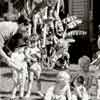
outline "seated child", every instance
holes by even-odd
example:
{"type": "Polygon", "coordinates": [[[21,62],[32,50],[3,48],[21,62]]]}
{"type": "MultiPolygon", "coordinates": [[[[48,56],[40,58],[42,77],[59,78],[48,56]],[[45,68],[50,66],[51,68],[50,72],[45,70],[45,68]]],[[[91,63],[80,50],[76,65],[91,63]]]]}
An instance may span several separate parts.
{"type": "MultiPolygon", "coordinates": [[[[77,97],[78,100],[89,100],[89,97],[86,89],[84,85],[85,81],[84,82],[84,77],[82,76],[80,76],[76,79],[78,80],[75,80],[74,86],[75,84],[75,89],[77,97]]],[[[74,100],[74,99],[73,98],[73,100],[74,100]]]]}
{"type": "Polygon", "coordinates": [[[91,93],[90,89],[91,91],[92,81],[94,77],[93,74],[89,71],[90,63],[90,58],[87,56],[83,56],[79,58],[78,63],[81,69],[78,71],[77,71],[76,75],[73,75],[72,77],[72,81],[78,80],[76,79],[80,76],[82,76],[83,77],[85,82],[84,85],[86,89],[87,93],[88,91],[89,97],[91,93]]]}
{"type": "Polygon", "coordinates": [[[93,77],[92,73],[89,71],[90,63],[90,58],[87,56],[82,56],[78,61],[78,63],[81,69],[81,72],[80,70],[77,76],[83,76],[84,78],[85,84],[84,84],[88,92],[89,92],[90,87],[91,88],[93,77]]]}
{"type": "Polygon", "coordinates": [[[67,100],[71,100],[70,84],[70,76],[67,72],[63,71],[61,71],[57,74],[56,81],[55,85],[51,86],[47,91],[45,95],[44,100],[66,100],[67,97],[67,100]]]}

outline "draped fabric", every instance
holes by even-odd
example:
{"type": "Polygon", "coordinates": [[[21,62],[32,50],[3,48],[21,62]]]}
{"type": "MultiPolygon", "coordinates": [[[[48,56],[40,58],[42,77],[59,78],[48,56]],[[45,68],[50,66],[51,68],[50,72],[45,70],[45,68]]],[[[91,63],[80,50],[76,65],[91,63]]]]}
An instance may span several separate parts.
{"type": "Polygon", "coordinates": [[[33,13],[38,12],[41,8],[45,8],[43,7],[50,5],[48,4],[52,5],[56,6],[56,4],[59,9],[62,8],[63,8],[62,10],[64,10],[64,6],[64,1],[62,0],[11,0],[13,4],[13,6],[19,11],[17,12],[25,13],[29,16],[33,16],[33,13]]]}

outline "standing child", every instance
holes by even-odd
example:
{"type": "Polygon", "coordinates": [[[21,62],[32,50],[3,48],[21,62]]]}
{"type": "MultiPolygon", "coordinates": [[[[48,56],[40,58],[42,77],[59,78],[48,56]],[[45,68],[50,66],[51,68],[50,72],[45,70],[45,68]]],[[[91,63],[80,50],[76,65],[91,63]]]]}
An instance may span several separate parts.
{"type": "Polygon", "coordinates": [[[25,55],[27,59],[28,67],[28,77],[29,75],[28,80],[27,92],[25,97],[28,98],[30,97],[31,93],[32,86],[34,78],[35,77],[37,81],[38,94],[42,97],[43,95],[41,91],[41,84],[39,79],[40,77],[40,75],[42,71],[41,65],[39,59],[40,61],[41,55],[40,49],[36,46],[37,47],[32,48],[34,47],[29,47],[25,49],[25,55]]]}
{"type": "Polygon", "coordinates": [[[28,74],[27,69],[27,62],[25,60],[24,47],[19,47],[21,48],[16,48],[14,52],[12,53],[11,58],[14,63],[23,70],[19,72],[14,69],[12,70],[13,72],[13,76],[14,86],[12,94],[12,99],[15,98],[16,98],[16,93],[19,86],[20,92],[20,97],[22,98],[24,95],[24,91],[26,79],[28,74]]]}
{"type": "Polygon", "coordinates": [[[67,72],[63,71],[62,71],[60,72],[59,72],[56,78],[56,84],[52,86],[48,89],[44,98],[44,100],[66,100],[67,97],[67,100],[71,100],[70,84],[70,76],[67,72]]]}

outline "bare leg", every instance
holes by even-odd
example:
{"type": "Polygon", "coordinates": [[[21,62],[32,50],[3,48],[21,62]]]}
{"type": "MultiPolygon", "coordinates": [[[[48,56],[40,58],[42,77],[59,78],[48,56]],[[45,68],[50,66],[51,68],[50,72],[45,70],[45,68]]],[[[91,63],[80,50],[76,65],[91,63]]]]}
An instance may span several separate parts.
{"type": "Polygon", "coordinates": [[[23,97],[24,95],[24,91],[26,78],[26,74],[23,72],[22,71],[21,76],[18,76],[21,78],[20,87],[20,97],[23,97]]]}
{"type": "Polygon", "coordinates": [[[40,72],[42,71],[38,72],[36,76],[37,86],[38,93],[42,98],[44,96],[42,92],[41,91],[41,87],[42,89],[41,84],[41,80],[39,79],[40,77],[40,72]]]}
{"type": "Polygon", "coordinates": [[[28,98],[29,98],[31,94],[32,82],[33,84],[34,73],[33,72],[29,72],[29,78],[28,82],[27,93],[25,97],[28,98]]]}
{"type": "Polygon", "coordinates": [[[12,94],[12,97],[10,98],[16,98],[16,94],[18,87],[18,86],[19,85],[15,84],[12,94]]]}
{"type": "Polygon", "coordinates": [[[12,93],[12,98],[16,98],[16,94],[18,87],[18,72],[17,71],[13,71],[13,79],[14,85],[12,93]]]}
{"type": "Polygon", "coordinates": [[[41,83],[39,79],[38,78],[37,83],[38,91],[41,91],[41,83]]]}
{"type": "Polygon", "coordinates": [[[41,82],[38,78],[37,83],[38,94],[42,97],[44,96],[42,92],[41,91],[41,82]]]}

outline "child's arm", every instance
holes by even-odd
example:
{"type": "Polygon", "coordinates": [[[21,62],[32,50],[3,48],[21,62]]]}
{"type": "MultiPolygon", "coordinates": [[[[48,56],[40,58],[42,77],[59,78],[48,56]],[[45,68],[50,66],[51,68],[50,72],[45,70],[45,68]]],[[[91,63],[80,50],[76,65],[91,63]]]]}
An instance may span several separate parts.
{"type": "Polygon", "coordinates": [[[76,87],[75,89],[78,97],[81,98],[82,98],[82,89],[81,92],[79,87],[76,87]]]}
{"type": "Polygon", "coordinates": [[[93,76],[91,75],[88,80],[88,83],[86,87],[88,91],[90,88],[91,88],[93,79],[93,76]]]}
{"type": "Polygon", "coordinates": [[[76,90],[78,97],[82,99],[83,100],[88,100],[89,98],[86,88],[83,86],[76,88],[76,90]]]}
{"type": "Polygon", "coordinates": [[[45,95],[44,100],[51,100],[53,96],[53,87],[50,87],[47,91],[45,95]]]}
{"type": "Polygon", "coordinates": [[[27,48],[26,52],[25,50],[25,55],[26,57],[29,61],[34,59],[32,57],[31,54],[31,49],[29,48],[27,48]]]}

